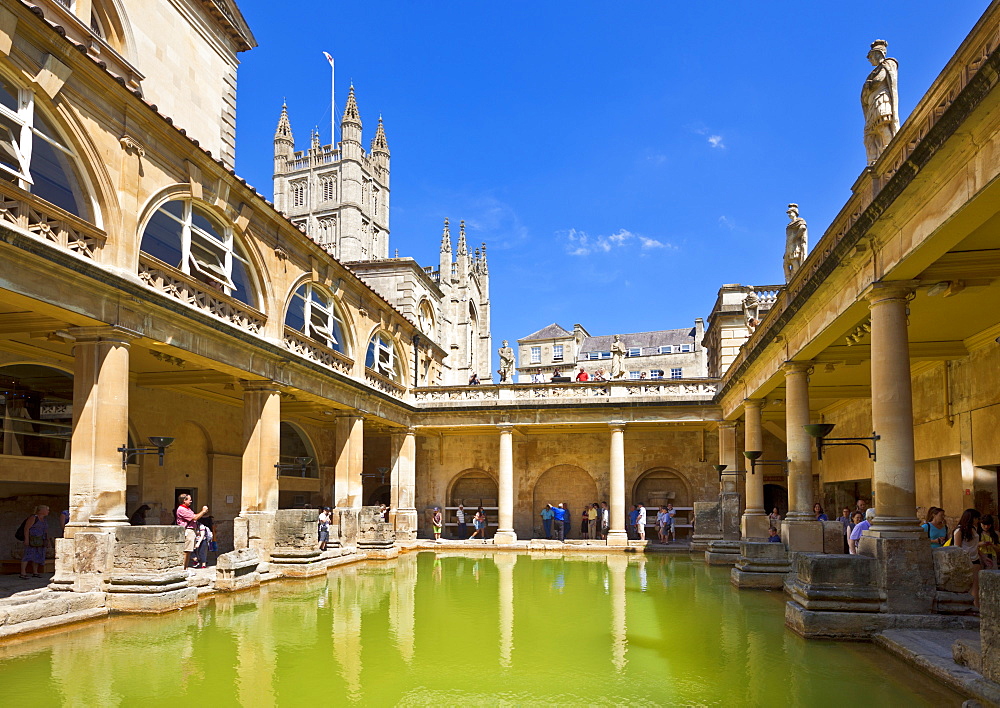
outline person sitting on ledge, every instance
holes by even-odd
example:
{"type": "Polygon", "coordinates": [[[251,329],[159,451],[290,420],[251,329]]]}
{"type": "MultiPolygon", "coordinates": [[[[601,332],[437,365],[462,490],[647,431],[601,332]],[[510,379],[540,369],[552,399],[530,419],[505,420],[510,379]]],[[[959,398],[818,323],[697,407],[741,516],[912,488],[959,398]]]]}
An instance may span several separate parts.
{"type": "Polygon", "coordinates": [[[473,372],[470,377],[468,385],[480,385],[481,383],[476,372],[473,372]]]}
{"type": "Polygon", "coordinates": [[[589,376],[583,367],[581,367],[575,378],[577,382],[586,382],[589,380],[589,376]]]}
{"type": "Polygon", "coordinates": [[[777,543],[781,543],[780,535],[777,529],[772,526],[769,530],[768,542],[777,543]]]}

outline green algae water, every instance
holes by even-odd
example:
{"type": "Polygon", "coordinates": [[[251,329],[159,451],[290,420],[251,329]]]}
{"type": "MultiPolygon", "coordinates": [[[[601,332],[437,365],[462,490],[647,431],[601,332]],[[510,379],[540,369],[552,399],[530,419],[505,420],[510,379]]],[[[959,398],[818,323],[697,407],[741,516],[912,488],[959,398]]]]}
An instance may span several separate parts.
{"type": "Polygon", "coordinates": [[[729,568],[714,568],[682,558],[617,554],[483,553],[456,554],[423,552],[380,563],[361,563],[338,568],[321,578],[268,584],[259,590],[217,597],[195,608],[156,617],[118,617],[0,646],[0,680],[6,705],[119,706],[305,706],[354,704],[431,706],[508,705],[881,706],[958,706],[962,699],[870,645],[803,640],[784,628],[782,593],[735,591],[727,581],[729,568]]]}

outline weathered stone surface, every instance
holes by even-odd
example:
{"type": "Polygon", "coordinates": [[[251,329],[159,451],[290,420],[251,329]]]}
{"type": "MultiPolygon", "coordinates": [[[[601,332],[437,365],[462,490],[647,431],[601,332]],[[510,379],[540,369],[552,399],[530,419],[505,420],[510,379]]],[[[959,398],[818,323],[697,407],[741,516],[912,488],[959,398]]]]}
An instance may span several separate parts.
{"type": "Polygon", "coordinates": [[[279,509],[275,514],[274,544],[276,548],[318,548],[318,511],[314,509],[279,509]]]}
{"type": "MultiPolygon", "coordinates": [[[[339,533],[340,542],[344,545],[355,545],[357,540],[358,526],[358,509],[345,508],[343,509],[338,508],[333,510],[334,516],[339,533]]],[[[334,529],[331,525],[331,535],[334,529]]]]}
{"type": "Polygon", "coordinates": [[[781,589],[791,570],[791,564],[788,552],[783,544],[778,543],[751,541],[741,541],[740,546],[740,555],[730,575],[730,583],[739,588],[766,589],[781,589]]]}
{"type": "Polygon", "coordinates": [[[179,543],[183,546],[184,538],[184,529],[176,525],[145,525],[141,526],[123,526],[115,528],[115,537],[119,547],[130,544],[144,546],[153,546],[160,544],[179,543]]]}
{"type": "Polygon", "coordinates": [[[823,528],[823,552],[830,554],[845,554],[847,551],[845,543],[844,527],[839,521],[826,521],[821,523],[823,528]]]}
{"type": "Polygon", "coordinates": [[[392,525],[384,521],[379,507],[363,507],[359,512],[357,517],[358,521],[357,544],[358,548],[363,550],[388,548],[393,546],[396,537],[392,525]]]}
{"type": "Polygon", "coordinates": [[[895,614],[921,614],[933,612],[936,592],[934,563],[931,556],[931,549],[926,538],[878,538],[865,535],[859,541],[859,554],[873,557],[876,561],[876,582],[883,599],[882,611],[895,614]]]}
{"type": "Polygon", "coordinates": [[[720,524],[722,539],[726,541],[731,541],[738,542],[740,538],[740,524],[741,520],[740,507],[741,500],[739,494],[735,492],[725,492],[720,495],[720,524]]]}
{"type": "Polygon", "coordinates": [[[982,648],[981,641],[978,637],[975,639],[959,639],[954,642],[952,646],[952,659],[958,664],[969,668],[978,673],[982,673],[982,648]]]}
{"type": "Polygon", "coordinates": [[[702,553],[707,550],[709,542],[713,540],[718,540],[722,539],[721,522],[721,505],[719,501],[707,502],[700,502],[696,501],[693,505],[694,523],[694,532],[692,536],[690,549],[692,553],[702,553]]]}
{"type": "Polygon", "coordinates": [[[972,613],[975,609],[972,596],[970,592],[956,593],[938,590],[935,594],[935,612],[942,614],[963,614],[972,613]]]}
{"type": "Polygon", "coordinates": [[[796,602],[791,601],[786,604],[785,625],[806,638],[849,639],[866,640],[883,631],[891,629],[972,629],[978,626],[978,618],[965,616],[924,614],[912,615],[871,612],[846,612],[812,611],[806,609],[796,602]]]}
{"type": "Polygon", "coordinates": [[[156,614],[171,611],[198,603],[198,590],[194,587],[187,587],[167,592],[153,593],[125,593],[109,592],[107,598],[108,608],[113,612],[146,614],[144,613],[156,614]]]}
{"type": "Polygon", "coordinates": [[[739,559],[739,555],[740,545],[739,541],[722,540],[710,541],[708,549],[705,553],[705,562],[710,565],[734,565],[739,559]]]}
{"type": "Polygon", "coordinates": [[[215,588],[222,591],[235,591],[260,585],[259,556],[255,548],[244,548],[220,555],[217,560],[215,588]]]}
{"type": "Polygon", "coordinates": [[[806,610],[856,613],[878,612],[880,608],[880,593],[875,585],[876,563],[872,558],[857,555],[817,554],[801,553],[795,555],[795,572],[786,585],[792,600],[806,610]]]}
{"type": "Polygon", "coordinates": [[[744,515],[741,520],[741,530],[742,538],[748,540],[764,540],[769,536],[768,531],[770,527],[770,519],[765,515],[744,515]]]}
{"type": "Polygon", "coordinates": [[[954,547],[942,547],[944,548],[933,549],[931,554],[934,567],[936,590],[952,593],[967,593],[971,589],[973,578],[973,566],[967,552],[960,548],[954,547]]]}
{"type": "Polygon", "coordinates": [[[781,537],[783,542],[791,552],[820,553],[824,551],[824,535],[822,523],[815,521],[787,521],[782,522],[781,537]]]}
{"type": "Polygon", "coordinates": [[[979,578],[979,595],[981,619],[980,632],[982,651],[982,673],[984,677],[992,681],[1000,683],[1000,571],[996,570],[980,571],[979,578]]]}

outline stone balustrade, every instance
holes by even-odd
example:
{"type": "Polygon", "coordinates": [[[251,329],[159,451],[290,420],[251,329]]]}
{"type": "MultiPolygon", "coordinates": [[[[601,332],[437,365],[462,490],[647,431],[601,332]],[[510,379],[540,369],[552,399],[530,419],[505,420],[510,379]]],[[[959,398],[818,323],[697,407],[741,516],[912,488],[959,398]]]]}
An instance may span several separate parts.
{"type": "Polygon", "coordinates": [[[34,236],[85,258],[96,260],[106,241],[106,234],[95,226],[5,181],[0,180],[0,223],[9,224],[34,236]]]}
{"type": "Polygon", "coordinates": [[[485,402],[519,405],[528,400],[543,402],[573,401],[584,402],[603,402],[640,401],[644,402],[669,401],[682,402],[686,401],[711,402],[716,392],[717,382],[713,379],[654,379],[575,383],[511,384],[488,384],[472,386],[446,386],[422,387],[411,390],[414,402],[433,408],[437,403],[442,407],[457,405],[473,406],[485,402]]]}
{"type": "Polygon", "coordinates": [[[353,367],[353,362],[350,358],[291,328],[285,326],[284,335],[284,344],[293,353],[326,367],[347,375],[351,374],[353,367]]]}
{"type": "Polygon", "coordinates": [[[406,387],[386,377],[379,374],[373,370],[366,367],[365,372],[365,377],[368,384],[374,388],[396,398],[402,398],[406,392],[406,387]]]}
{"type": "Polygon", "coordinates": [[[263,313],[188,276],[160,261],[144,253],[140,255],[138,275],[141,281],[153,289],[244,330],[256,334],[261,334],[266,318],[263,313]]]}

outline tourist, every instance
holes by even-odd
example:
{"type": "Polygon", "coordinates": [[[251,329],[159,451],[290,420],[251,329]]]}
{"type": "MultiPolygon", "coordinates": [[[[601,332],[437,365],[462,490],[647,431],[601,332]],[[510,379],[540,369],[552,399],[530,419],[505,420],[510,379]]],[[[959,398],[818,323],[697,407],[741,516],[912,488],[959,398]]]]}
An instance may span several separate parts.
{"type": "Polygon", "coordinates": [[[329,527],[332,520],[332,511],[330,507],[324,506],[318,516],[318,534],[319,550],[326,551],[329,539],[329,527]]]}
{"type": "Polygon", "coordinates": [[[379,503],[379,517],[383,522],[388,523],[389,519],[389,509],[385,503],[379,503]]]}
{"type": "Polygon", "coordinates": [[[674,522],[676,514],[676,510],[674,508],[672,503],[668,502],[666,509],[667,515],[667,519],[666,536],[668,545],[672,541],[676,541],[674,522]]]}
{"type": "Polygon", "coordinates": [[[473,518],[474,531],[469,540],[471,540],[479,536],[485,544],[485,530],[486,518],[484,510],[482,506],[479,506],[473,518]]]}
{"type": "Polygon", "coordinates": [[[659,543],[664,544],[666,543],[665,538],[665,531],[667,514],[665,506],[661,506],[657,509],[656,519],[657,539],[659,543]]]}
{"type": "Polygon", "coordinates": [[[456,513],[457,530],[456,534],[456,538],[462,539],[466,539],[467,527],[463,505],[459,503],[456,513]]]}
{"type": "Polygon", "coordinates": [[[637,527],[636,527],[638,515],[638,509],[637,505],[633,504],[629,513],[629,520],[627,532],[628,539],[633,539],[637,538],[637,527]]]}
{"type": "Polygon", "coordinates": [[[212,517],[208,516],[198,520],[196,530],[195,553],[195,560],[194,567],[199,568],[207,568],[208,553],[210,545],[214,538],[214,534],[212,528],[212,517]]]}
{"type": "Polygon", "coordinates": [[[979,552],[983,570],[995,570],[997,567],[997,554],[999,549],[1000,540],[995,527],[995,519],[993,515],[985,515],[981,520],[979,552]]]}
{"type": "Polygon", "coordinates": [[[565,530],[568,524],[570,518],[563,504],[559,502],[558,506],[553,508],[553,521],[556,538],[561,542],[565,542],[565,530]]]}
{"type": "Polygon", "coordinates": [[[856,502],[856,510],[862,512],[860,513],[865,514],[868,508],[868,503],[866,499],[862,498],[858,498],[856,502]]]}
{"type": "Polygon", "coordinates": [[[777,507],[774,507],[769,515],[769,520],[772,525],[776,523],[781,521],[781,515],[780,515],[777,507]]]}
{"type": "Polygon", "coordinates": [[[182,493],[177,497],[178,505],[175,511],[175,523],[185,529],[184,557],[183,567],[187,568],[190,564],[192,554],[195,550],[196,532],[197,521],[207,514],[209,507],[204,505],[199,513],[195,514],[191,509],[192,498],[190,494],[182,493]]]}
{"type": "Polygon", "coordinates": [[[49,513],[49,507],[45,505],[37,505],[34,510],[33,514],[25,519],[15,536],[23,541],[24,548],[21,563],[20,579],[28,579],[28,565],[34,566],[30,577],[40,577],[44,571],[46,550],[48,536],[47,517],[49,513]]]}
{"type": "Polygon", "coordinates": [[[610,514],[607,502],[601,502],[600,517],[601,539],[606,541],[610,524],[610,514]]]}
{"type": "Polygon", "coordinates": [[[850,510],[848,507],[844,507],[843,506],[841,516],[835,519],[842,524],[843,534],[843,549],[846,554],[849,545],[847,544],[849,533],[853,527],[850,510]]]}
{"type": "Polygon", "coordinates": [[[768,542],[775,543],[781,543],[780,535],[778,531],[775,527],[771,526],[768,531],[768,542]]]}
{"type": "Polygon", "coordinates": [[[589,523],[589,513],[590,507],[586,503],[583,507],[581,514],[580,529],[581,539],[588,539],[589,523]]]}
{"type": "Polygon", "coordinates": [[[980,518],[980,511],[970,508],[964,511],[952,536],[952,545],[959,547],[966,551],[973,565],[973,573],[971,593],[973,597],[973,603],[975,607],[979,608],[979,581],[978,574],[982,567],[979,548],[980,538],[979,532],[980,518]]]}
{"type": "Polygon", "coordinates": [[[473,372],[469,379],[468,385],[480,385],[481,383],[476,372],[473,372]]]}
{"type": "Polygon", "coordinates": [[[589,380],[589,376],[583,367],[581,367],[575,378],[577,382],[586,382],[589,380]]]}
{"type": "Polygon", "coordinates": [[[601,382],[605,381],[605,373],[603,369],[599,367],[595,372],[591,380],[597,382],[601,382]]]}
{"type": "Polygon", "coordinates": [[[436,542],[440,542],[443,524],[443,517],[439,507],[434,507],[431,520],[434,539],[436,542]]]}
{"type": "Polygon", "coordinates": [[[586,509],[588,525],[588,532],[587,537],[592,540],[596,540],[598,534],[599,504],[596,502],[587,506],[586,509]]]}
{"type": "Polygon", "coordinates": [[[932,548],[937,548],[941,547],[946,543],[949,533],[945,516],[945,510],[939,507],[931,506],[928,510],[925,523],[921,527],[927,534],[932,548]]]}
{"type": "Polygon", "coordinates": [[[645,541],[645,530],[647,515],[645,507],[640,503],[638,506],[638,512],[636,520],[636,531],[640,541],[645,541]]]}
{"type": "Polygon", "coordinates": [[[875,509],[867,509],[862,520],[860,520],[853,529],[849,538],[849,554],[858,554],[858,542],[861,538],[864,531],[871,527],[871,522],[875,517],[875,509]]]}
{"type": "Polygon", "coordinates": [[[828,516],[824,512],[822,505],[818,502],[814,504],[813,511],[817,521],[827,521],[829,520],[828,516]]]}
{"type": "Polygon", "coordinates": [[[136,526],[147,525],[147,512],[151,510],[150,506],[143,504],[133,513],[129,520],[130,525],[136,526]]]}
{"type": "Polygon", "coordinates": [[[540,515],[542,519],[544,535],[547,540],[551,540],[552,532],[552,528],[553,512],[551,504],[546,504],[544,508],[541,510],[540,515]]]}

